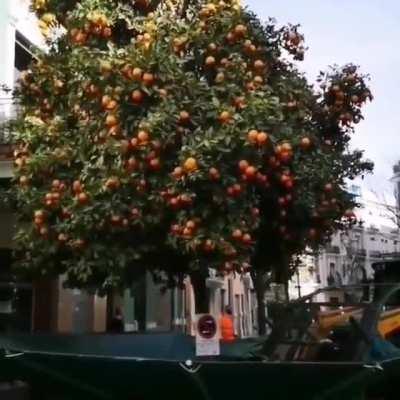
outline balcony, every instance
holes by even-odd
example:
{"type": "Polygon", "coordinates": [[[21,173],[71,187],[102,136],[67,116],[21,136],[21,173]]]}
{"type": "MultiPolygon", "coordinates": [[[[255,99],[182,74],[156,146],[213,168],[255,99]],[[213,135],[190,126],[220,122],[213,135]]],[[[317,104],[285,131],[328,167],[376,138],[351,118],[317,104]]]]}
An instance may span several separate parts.
{"type": "Polygon", "coordinates": [[[325,249],[326,253],[335,254],[340,254],[340,250],[339,246],[327,245],[325,249]]]}
{"type": "Polygon", "coordinates": [[[366,257],[367,254],[366,249],[358,249],[356,250],[355,251],[355,255],[358,257],[366,257]]]}
{"type": "Polygon", "coordinates": [[[369,251],[369,256],[372,258],[382,258],[382,252],[380,251],[369,251]]]}

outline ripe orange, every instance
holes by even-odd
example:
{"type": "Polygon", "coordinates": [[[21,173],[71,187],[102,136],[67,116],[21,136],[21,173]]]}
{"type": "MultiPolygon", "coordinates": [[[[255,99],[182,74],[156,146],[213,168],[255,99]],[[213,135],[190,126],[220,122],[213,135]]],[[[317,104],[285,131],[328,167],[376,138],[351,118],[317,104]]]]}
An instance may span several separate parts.
{"type": "Polygon", "coordinates": [[[78,180],[77,180],[73,182],[72,188],[75,193],[80,193],[82,190],[82,185],[80,181],[78,180]]]}
{"type": "Polygon", "coordinates": [[[186,227],[187,228],[184,228],[183,232],[183,236],[187,237],[191,237],[193,234],[192,230],[186,227]]]}
{"type": "Polygon", "coordinates": [[[119,122],[117,116],[114,114],[108,114],[106,117],[105,124],[106,126],[111,127],[117,125],[119,122]]]}
{"type": "Polygon", "coordinates": [[[290,143],[286,141],[281,144],[281,151],[283,152],[287,151],[285,152],[290,152],[292,151],[292,147],[290,143]]]}
{"type": "Polygon", "coordinates": [[[44,226],[42,226],[39,231],[40,235],[43,236],[47,236],[49,232],[48,228],[44,226]]]}
{"type": "Polygon", "coordinates": [[[248,161],[244,160],[241,160],[238,164],[239,168],[241,172],[245,172],[246,170],[249,166],[249,165],[248,161]]]}
{"type": "Polygon", "coordinates": [[[219,121],[223,124],[228,124],[231,120],[232,117],[231,116],[230,112],[226,111],[222,111],[219,117],[219,121]]]}
{"type": "Polygon", "coordinates": [[[171,232],[176,235],[179,235],[180,234],[182,230],[180,226],[177,224],[175,224],[171,226],[171,232]]]}
{"type": "Polygon", "coordinates": [[[179,117],[179,122],[182,123],[188,123],[190,120],[190,114],[186,111],[184,110],[180,112],[179,117]]]}
{"type": "Polygon", "coordinates": [[[154,158],[150,160],[149,165],[152,170],[155,171],[159,170],[161,167],[161,163],[159,158],[154,158]]]}
{"type": "Polygon", "coordinates": [[[254,62],[254,68],[257,70],[261,70],[265,68],[265,63],[261,60],[259,59],[254,62]]]}
{"type": "Polygon", "coordinates": [[[235,34],[233,32],[229,32],[226,36],[226,41],[230,44],[234,44],[236,40],[235,34]]]}
{"type": "Polygon", "coordinates": [[[233,102],[233,104],[237,109],[241,110],[245,108],[246,106],[246,102],[244,97],[242,96],[238,97],[236,97],[233,102]]]}
{"type": "Polygon", "coordinates": [[[211,252],[215,249],[215,245],[213,241],[209,239],[207,239],[204,244],[204,251],[207,252],[211,252]]]}
{"type": "Polygon", "coordinates": [[[242,24],[238,24],[234,29],[234,33],[238,38],[242,38],[246,35],[247,31],[247,27],[246,26],[242,24]]]}
{"type": "Polygon", "coordinates": [[[112,36],[112,29],[109,27],[107,26],[103,28],[102,33],[102,37],[104,38],[108,38],[112,36]]]}
{"type": "Polygon", "coordinates": [[[118,178],[117,177],[114,177],[107,179],[105,183],[105,187],[108,189],[116,189],[120,186],[120,182],[118,178]]]}
{"type": "Polygon", "coordinates": [[[58,241],[62,243],[63,243],[67,242],[68,238],[68,236],[66,234],[62,233],[61,232],[58,236],[58,241]]]}
{"type": "Polygon", "coordinates": [[[193,220],[189,220],[188,222],[187,220],[186,227],[187,228],[193,230],[196,228],[196,224],[193,220]]]}
{"type": "Polygon", "coordinates": [[[248,141],[253,144],[257,143],[257,140],[259,132],[258,131],[253,129],[248,132],[247,137],[248,141]]]}
{"type": "Polygon", "coordinates": [[[148,86],[152,86],[154,84],[155,80],[155,78],[153,74],[151,73],[147,73],[147,72],[143,74],[142,80],[144,84],[144,85],[148,86]]]}
{"type": "Polygon", "coordinates": [[[251,180],[255,178],[257,173],[257,169],[253,166],[248,166],[245,171],[246,178],[250,180],[251,180]]]}
{"type": "Polygon", "coordinates": [[[79,193],[77,198],[79,203],[81,204],[85,204],[87,203],[89,199],[88,195],[84,192],[80,192],[82,193],[79,193]]]}
{"type": "Polygon", "coordinates": [[[138,105],[142,103],[144,99],[144,95],[142,91],[137,89],[133,91],[131,95],[131,98],[134,104],[138,105]]]}
{"type": "Polygon", "coordinates": [[[255,85],[259,86],[263,84],[264,83],[264,79],[260,76],[258,75],[254,77],[253,81],[255,85]]]}
{"type": "Polygon", "coordinates": [[[252,240],[252,238],[250,234],[246,233],[247,234],[244,234],[242,238],[242,242],[245,244],[251,244],[252,240]]]}
{"type": "Polygon", "coordinates": [[[131,70],[131,78],[137,81],[140,81],[142,78],[143,72],[141,68],[136,67],[131,70]]]}
{"type": "Polygon", "coordinates": [[[107,107],[111,101],[113,99],[108,95],[104,95],[101,100],[101,103],[103,108],[107,108],[107,107]]]}
{"type": "Polygon", "coordinates": [[[37,218],[44,219],[45,217],[45,211],[41,210],[36,210],[34,213],[34,217],[37,218]]]}
{"type": "Polygon", "coordinates": [[[310,138],[306,137],[303,137],[300,142],[300,147],[304,150],[305,150],[309,149],[311,145],[311,141],[310,138]]]}
{"type": "Polygon", "coordinates": [[[136,218],[140,217],[140,212],[138,208],[134,208],[131,210],[131,214],[132,218],[136,218]]]}
{"type": "Polygon", "coordinates": [[[183,168],[181,167],[176,167],[172,173],[172,175],[175,179],[179,179],[183,176],[184,172],[183,168]]]}
{"type": "Polygon", "coordinates": [[[212,56],[208,56],[205,61],[205,65],[209,68],[214,67],[216,63],[216,59],[212,56]]]}
{"type": "Polygon", "coordinates": [[[196,171],[198,168],[198,164],[196,159],[192,157],[190,157],[186,159],[183,165],[184,170],[189,173],[192,172],[196,171]]]}
{"type": "Polygon", "coordinates": [[[209,175],[210,179],[214,180],[218,180],[220,178],[220,174],[218,170],[219,169],[217,169],[213,167],[209,169],[209,175]]]}
{"type": "Polygon", "coordinates": [[[133,157],[131,157],[127,160],[126,164],[126,168],[129,170],[127,171],[133,171],[137,168],[138,164],[137,160],[133,157]]]}
{"type": "Polygon", "coordinates": [[[110,221],[112,225],[116,225],[115,226],[120,224],[122,220],[121,216],[117,215],[113,215],[110,217],[110,221]]]}
{"type": "Polygon", "coordinates": [[[209,50],[207,51],[214,52],[218,49],[216,48],[218,48],[216,44],[214,43],[210,43],[207,48],[209,50]]]}
{"type": "Polygon", "coordinates": [[[259,132],[257,136],[257,144],[261,146],[266,144],[268,140],[268,134],[264,132],[259,132]]]}
{"type": "Polygon", "coordinates": [[[112,100],[107,104],[108,105],[104,107],[105,109],[110,111],[115,110],[118,106],[118,104],[116,100],[112,100]]]}
{"type": "Polygon", "coordinates": [[[232,186],[235,196],[236,195],[240,195],[242,191],[242,186],[239,184],[237,183],[232,186]]]}
{"type": "Polygon", "coordinates": [[[237,240],[241,240],[243,236],[243,234],[241,230],[239,229],[237,229],[233,231],[232,235],[233,239],[237,240]]]}
{"type": "Polygon", "coordinates": [[[150,136],[148,132],[144,130],[142,130],[138,132],[137,137],[140,143],[143,144],[148,142],[150,138],[150,136]]]}

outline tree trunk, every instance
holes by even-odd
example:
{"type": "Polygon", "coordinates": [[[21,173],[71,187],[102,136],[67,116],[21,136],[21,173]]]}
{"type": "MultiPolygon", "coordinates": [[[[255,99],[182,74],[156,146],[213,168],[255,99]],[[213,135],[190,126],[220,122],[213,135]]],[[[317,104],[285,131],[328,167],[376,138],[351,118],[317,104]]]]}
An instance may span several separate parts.
{"type": "Polygon", "coordinates": [[[266,319],[265,306],[266,308],[265,299],[265,286],[262,272],[254,272],[252,275],[256,293],[257,303],[257,312],[258,328],[258,332],[260,336],[266,335],[266,319]]]}
{"type": "Polygon", "coordinates": [[[207,275],[196,271],[190,274],[191,283],[193,288],[195,299],[195,314],[205,313],[209,313],[209,297],[208,290],[206,284],[207,275]]]}
{"type": "Polygon", "coordinates": [[[285,300],[288,301],[289,299],[289,288],[288,284],[289,278],[289,272],[288,274],[289,266],[286,257],[284,257],[284,258],[280,264],[278,264],[278,268],[275,271],[275,282],[278,284],[282,284],[284,287],[285,300]]]}

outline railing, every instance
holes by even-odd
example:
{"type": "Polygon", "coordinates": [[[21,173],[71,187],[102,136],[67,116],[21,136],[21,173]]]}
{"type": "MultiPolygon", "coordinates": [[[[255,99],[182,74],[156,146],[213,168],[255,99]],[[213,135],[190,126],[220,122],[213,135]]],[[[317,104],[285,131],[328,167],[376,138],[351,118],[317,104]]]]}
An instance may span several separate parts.
{"type": "Polygon", "coordinates": [[[356,256],[361,257],[366,257],[367,254],[366,249],[357,249],[355,252],[356,256]]]}
{"type": "Polygon", "coordinates": [[[372,258],[381,258],[382,256],[382,252],[380,251],[369,251],[369,256],[372,258]]]}
{"type": "Polygon", "coordinates": [[[328,245],[325,249],[327,253],[340,254],[340,250],[339,246],[337,246],[328,245]]]}

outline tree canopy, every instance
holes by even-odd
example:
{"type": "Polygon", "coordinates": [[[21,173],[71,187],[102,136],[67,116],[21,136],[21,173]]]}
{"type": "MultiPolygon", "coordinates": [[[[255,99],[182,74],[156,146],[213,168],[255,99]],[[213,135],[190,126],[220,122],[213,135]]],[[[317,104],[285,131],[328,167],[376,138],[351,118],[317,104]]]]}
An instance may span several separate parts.
{"type": "Polygon", "coordinates": [[[278,27],[272,19],[264,24],[236,1],[64,0],[34,0],[32,7],[40,18],[40,27],[48,37],[49,51],[42,54],[21,77],[21,84],[15,95],[20,105],[21,115],[10,124],[15,138],[16,194],[22,228],[17,237],[17,252],[20,270],[30,274],[65,274],[69,285],[105,288],[126,283],[146,269],[166,271],[173,275],[207,270],[211,267],[222,273],[233,271],[248,272],[251,264],[261,269],[287,256],[301,253],[307,245],[319,245],[339,226],[353,220],[354,199],[346,192],[346,181],[371,169],[360,151],[351,151],[348,144],[354,125],[362,118],[361,107],[371,96],[364,77],[355,66],[336,67],[321,75],[316,86],[311,86],[292,61],[304,58],[304,39],[296,26],[278,27]]]}

